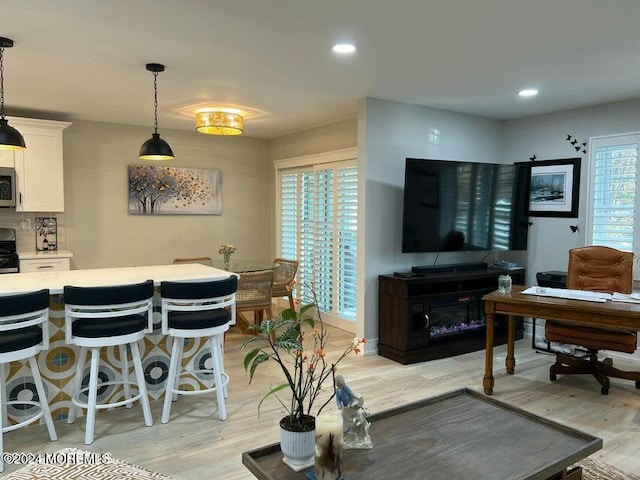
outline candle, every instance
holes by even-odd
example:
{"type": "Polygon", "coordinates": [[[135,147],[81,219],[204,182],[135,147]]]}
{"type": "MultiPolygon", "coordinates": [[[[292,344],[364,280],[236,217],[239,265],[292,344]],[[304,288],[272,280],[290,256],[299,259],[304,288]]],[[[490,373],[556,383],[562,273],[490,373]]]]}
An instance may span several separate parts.
{"type": "Polygon", "coordinates": [[[343,461],[343,421],[341,412],[321,413],[316,419],[315,471],[317,480],[340,480],[342,477],[343,461]]]}

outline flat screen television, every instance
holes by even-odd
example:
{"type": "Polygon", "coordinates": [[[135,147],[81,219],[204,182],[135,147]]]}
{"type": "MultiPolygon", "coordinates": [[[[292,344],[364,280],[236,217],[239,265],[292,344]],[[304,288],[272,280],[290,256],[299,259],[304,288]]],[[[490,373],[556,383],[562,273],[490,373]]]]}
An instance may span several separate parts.
{"type": "Polygon", "coordinates": [[[406,158],[402,234],[402,253],[486,250],[487,251],[526,250],[528,221],[526,211],[528,196],[529,168],[525,165],[516,165],[406,158]]]}

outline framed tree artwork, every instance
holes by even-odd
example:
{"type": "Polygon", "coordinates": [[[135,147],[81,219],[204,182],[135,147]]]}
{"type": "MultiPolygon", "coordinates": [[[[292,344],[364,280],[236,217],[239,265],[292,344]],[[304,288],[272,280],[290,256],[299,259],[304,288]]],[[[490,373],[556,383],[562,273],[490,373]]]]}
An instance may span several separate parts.
{"type": "Polygon", "coordinates": [[[529,199],[527,215],[541,217],[555,217],[578,218],[580,172],[580,158],[570,158],[566,159],[536,161],[530,164],[530,178],[529,199]]]}
{"type": "Polygon", "coordinates": [[[136,215],[188,214],[220,215],[222,211],[222,174],[221,170],[209,169],[181,168],[138,164],[128,165],[128,213],[136,215]]]}

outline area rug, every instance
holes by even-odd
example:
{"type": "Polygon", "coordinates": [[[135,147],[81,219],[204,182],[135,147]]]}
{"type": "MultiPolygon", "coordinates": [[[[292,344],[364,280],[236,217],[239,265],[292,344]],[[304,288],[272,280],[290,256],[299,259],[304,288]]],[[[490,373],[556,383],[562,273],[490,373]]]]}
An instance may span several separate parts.
{"type": "Polygon", "coordinates": [[[109,453],[90,452],[73,448],[66,448],[51,454],[40,454],[36,461],[4,476],[2,480],[43,480],[60,479],[79,480],[83,479],[104,480],[172,480],[171,478],[150,470],[112,458],[109,453]]]}
{"type": "Polygon", "coordinates": [[[630,473],[624,472],[605,463],[594,459],[587,458],[578,462],[583,468],[582,480],[640,480],[640,476],[635,475],[630,473]]]}

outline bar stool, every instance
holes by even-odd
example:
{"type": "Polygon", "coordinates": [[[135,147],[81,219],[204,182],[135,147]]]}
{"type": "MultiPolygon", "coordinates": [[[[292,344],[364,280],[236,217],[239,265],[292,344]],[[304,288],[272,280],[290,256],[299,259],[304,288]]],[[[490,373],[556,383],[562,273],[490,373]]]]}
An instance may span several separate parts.
{"type": "Polygon", "coordinates": [[[188,395],[208,393],[215,391],[217,396],[219,418],[225,421],[227,417],[225,398],[227,394],[228,375],[224,372],[223,346],[224,334],[229,328],[229,324],[235,322],[235,295],[239,281],[235,275],[223,280],[214,280],[175,282],[165,281],[161,283],[162,333],[171,337],[172,349],[161,422],[165,424],[169,421],[172,402],[176,400],[179,394],[188,395]],[[184,338],[208,338],[212,365],[211,369],[182,370],[182,363],[184,348],[184,338]],[[213,374],[214,383],[213,387],[197,390],[180,390],[180,376],[197,373],[213,374]]]}
{"type": "Polygon", "coordinates": [[[3,434],[16,429],[30,424],[44,417],[51,441],[58,440],[51,415],[44,387],[35,357],[38,352],[48,349],[49,343],[49,290],[44,289],[36,292],[0,297],[0,454],[0,473],[4,468],[3,455],[4,451],[3,434]],[[33,401],[13,400],[6,401],[5,368],[10,362],[27,360],[32,373],[37,396],[33,401]],[[26,405],[38,407],[39,411],[28,419],[13,425],[8,425],[7,410],[7,405],[26,405]]]}
{"type": "Polygon", "coordinates": [[[85,444],[93,443],[96,410],[122,406],[130,407],[137,399],[141,401],[146,426],[153,424],[138,344],[139,340],[152,331],[153,323],[152,301],[154,288],[152,279],[142,283],[107,287],[86,287],[64,286],[65,316],[65,332],[66,342],[80,347],[75,375],[75,388],[67,423],[73,423],[79,408],[87,409],[85,444]],[[98,383],[100,352],[101,347],[118,346],[122,365],[122,381],[110,381],[98,383]],[[97,404],[97,389],[110,385],[123,385],[124,400],[108,403],[97,404]],[[126,346],[130,346],[137,382],[133,382],[129,380],[126,346]],[[88,386],[82,387],[83,372],[88,349],[91,351],[90,372],[88,386]],[[131,397],[130,386],[137,386],[138,394],[131,397]],[[82,402],[80,395],[86,392],[89,402],[82,402]]]}

